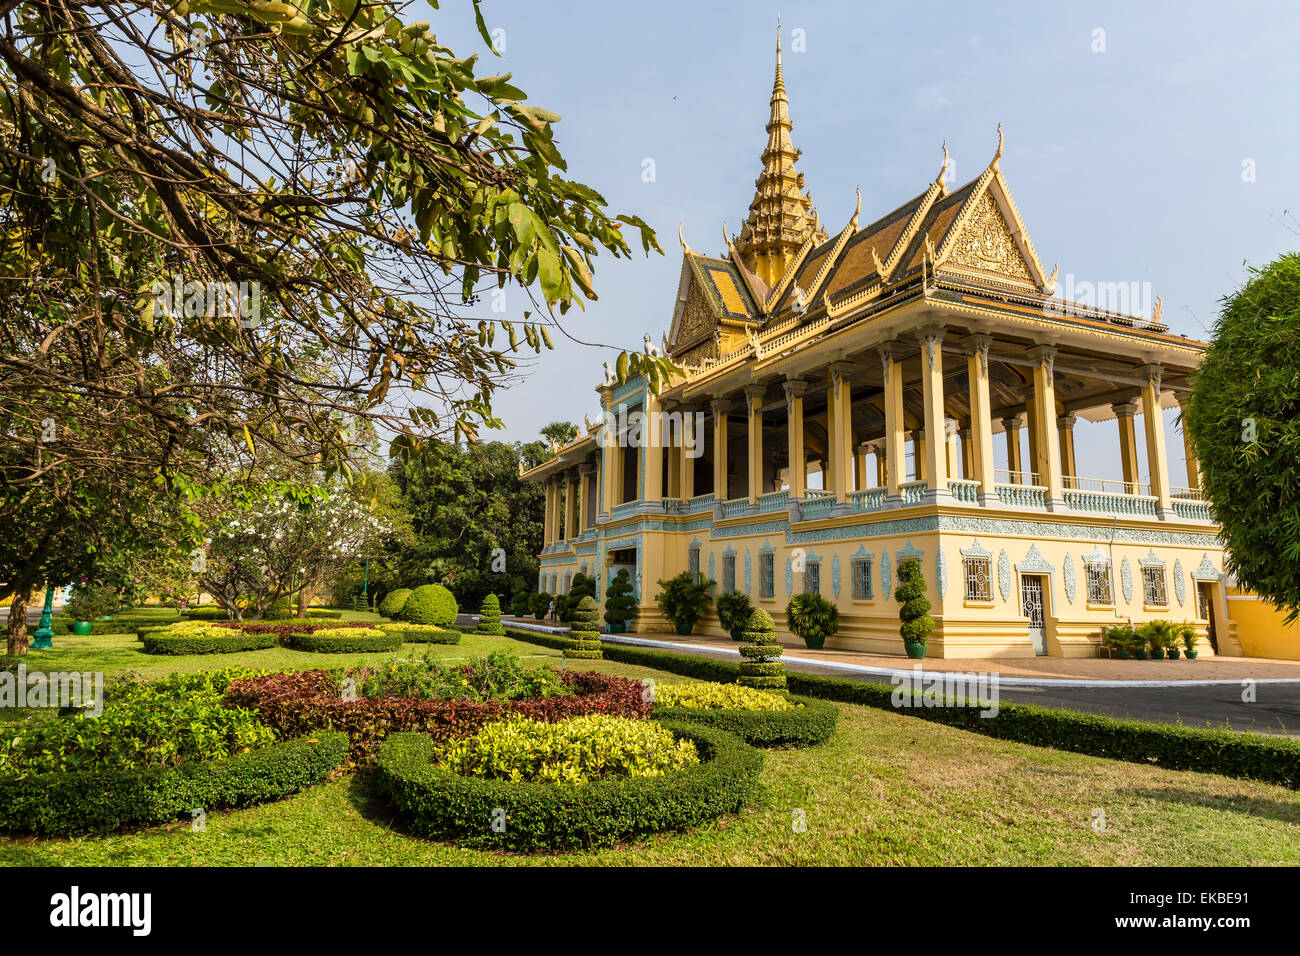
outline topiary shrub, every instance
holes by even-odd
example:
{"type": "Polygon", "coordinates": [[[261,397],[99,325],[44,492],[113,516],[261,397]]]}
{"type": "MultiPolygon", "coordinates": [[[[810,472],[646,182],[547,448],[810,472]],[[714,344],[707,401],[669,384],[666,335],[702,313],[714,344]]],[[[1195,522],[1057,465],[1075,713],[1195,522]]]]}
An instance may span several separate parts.
{"type": "Polygon", "coordinates": [[[427,584],[414,589],[401,610],[401,619],[412,623],[433,625],[447,627],[454,623],[459,612],[459,608],[453,595],[447,588],[439,584],[427,584]]]}
{"type": "Polygon", "coordinates": [[[411,589],[399,588],[388,593],[379,603],[378,612],[381,616],[388,618],[399,618],[406,603],[412,593],[411,589]]]}
{"type": "Polygon", "coordinates": [[[251,634],[214,628],[210,631],[192,635],[169,635],[165,632],[148,632],[140,638],[144,653],[156,655],[187,655],[233,653],[271,648],[279,643],[277,635],[264,633],[251,634]]]}
{"type": "Polygon", "coordinates": [[[894,592],[895,600],[899,602],[900,633],[909,657],[919,658],[924,656],[929,635],[935,627],[935,622],[929,614],[932,605],[925,596],[926,582],[918,561],[914,558],[903,561],[898,568],[899,583],[894,592]]]}
{"type": "Polygon", "coordinates": [[[1225,570],[1234,575],[1238,584],[1277,606],[1292,620],[1300,609],[1300,561],[1297,554],[1300,500],[1294,492],[1300,481],[1300,419],[1296,405],[1297,383],[1300,379],[1300,253],[1291,252],[1261,269],[1251,269],[1252,279],[1225,300],[1208,349],[1193,375],[1192,391],[1182,423],[1193,443],[1200,470],[1200,496],[1211,501],[1224,547],[1225,570]]]}
{"type": "Polygon", "coordinates": [[[310,634],[304,633],[292,633],[285,640],[286,645],[295,650],[316,653],[356,653],[387,652],[399,650],[404,642],[403,633],[389,633],[375,629],[358,629],[350,631],[339,629],[329,629],[332,633],[324,629],[310,634]]]}
{"type": "Polygon", "coordinates": [[[697,576],[688,571],[667,580],[657,581],[661,590],[655,599],[664,614],[672,620],[678,635],[689,635],[698,621],[706,615],[712,602],[711,593],[714,583],[701,575],[697,576]]]}
{"type": "Polygon", "coordinates": [[[768,613],[761,609],[755,609],[751,615],[743,637],[749,642],[739,648],[743,661],[740,665],[739,683],[749,687],[761,689],[786,689],[786,680],[783,664],[779,659],[783,651],[776,638],[774,621],[768,613]]]}
{"type": "Polygon", "coordinates": [[[551,598],[549,594],[539,592],[532,595],[529,601],[529,606],[536,620],[543,620],[546,616],[550,606],[551,598]]]}
{"type": "Polygon", "coordinates": [[[505,631],[501,621],[501,611],[498,597],[490,592],[484,599],[481,606],[478,624],[475,629],[475,633],[493,635],[504,635],[505,631]]]}
{"type": "Polygon", "coordinates": [[[720,624],[730,635],[734,641],[744,641],[744,633],[754,608],[747,593],[736,591],[718,596],[716,603],[720,624]]]}
{"type": "Polygon", "coordinates": [[[808,592],[796,595],[788,604],[786,610],[789,629],[804,640],[806,646],[810,649],[819,649],[823,647],[826,638],[832,635],[838,630],[839,614],[837,606],[820,594],[808,592]]]}
{"type": "Polygon", "coordinates": [[[599,626],[600,614],[597,604],[591,596],[584,596],[578,603],[573,613],[573,619],[569,634],[573,644],[566,652],[567,657],[585,659],[598,659],[602,657],[602,647],[599,637],[599,626]]]}
{"type": "Polygon", "coordinates": [[[634,589],[627,568],[621,568],[607,586],[604,618],[611,633],[622,633],[626,631],[627,625],[634,615],[637,601],[633,595],[634,589]]]}

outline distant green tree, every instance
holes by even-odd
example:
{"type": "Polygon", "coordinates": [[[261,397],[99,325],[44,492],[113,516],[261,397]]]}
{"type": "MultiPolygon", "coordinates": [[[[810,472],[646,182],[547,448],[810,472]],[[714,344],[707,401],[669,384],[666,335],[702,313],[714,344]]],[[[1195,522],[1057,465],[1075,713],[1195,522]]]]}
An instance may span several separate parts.
{"type": "Polygon", "coordinates": [[[564,446],[578,435],[578,425],[565,421],[556,421],[548,424],[541,429],[540,433],[547,443],[549,452],[549,444],[564,446]]]}

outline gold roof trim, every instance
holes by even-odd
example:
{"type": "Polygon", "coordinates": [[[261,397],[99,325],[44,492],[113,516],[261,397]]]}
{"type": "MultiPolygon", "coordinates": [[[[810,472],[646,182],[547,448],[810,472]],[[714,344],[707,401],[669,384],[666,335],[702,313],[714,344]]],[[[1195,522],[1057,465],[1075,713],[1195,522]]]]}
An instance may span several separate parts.
{"type": "Polygon", "coordinates": [[[803,243],[787,267],[781,278],[773,287],[767,299],[760,306],[762,312],[766,315],[770,314],[789,284],[797,273],[800,266],[813,246],[816,235],[813,231],[809,231],[803,243]]]}

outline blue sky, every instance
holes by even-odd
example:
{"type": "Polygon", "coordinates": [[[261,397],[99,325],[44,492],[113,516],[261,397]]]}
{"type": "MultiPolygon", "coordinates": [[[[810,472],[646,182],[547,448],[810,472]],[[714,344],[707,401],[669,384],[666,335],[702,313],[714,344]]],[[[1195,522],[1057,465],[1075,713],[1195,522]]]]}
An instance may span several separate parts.
{"type": "MultiPolygon", "coordinates": [[[[829,231],[841,228],[853,211],[855,186],[863,189],[863,221],[869,221],[918,193],[937,174],[946,138],[960,183],[976,176],[994,152],[999,121],[1007,135],[1002,167],[1042,261],[1081,282],[1145,282],[1163,299],[1165,320],[1175,332],[1208,339],[1221,298],[1242,283],[1247,269],[1300,246],[1297,157],[1300,153],[1300,60],[1294,53],[1300,6],[1293,3],[1151,3],[1025,4],[728,3],[486,2],[488,28],[504,30],[505,55],[495,64],[474,29],[469,4],[450,0],[440,12],[408,11],[409,19],[429,18],[440,40],[462,55],[481,50],[480,73],[511,71],[531,101],[563,115],[555,133],[574,177],[602,191],[614,210],[638,213],[656,228],[667,255],[597,260],[598,301],[563,320],[573,338],[611,348],[562,341],[496,404],[510,440],[529,440],[550,419],[596,417],[601,362],[651,332],[656,343],[669,324],[680,264],[677,223],[695,250],[718,253],[723,218],[734,234],[746,214],[765,141],[778,9],[783,23],[785,77],[801,170],[829,231]],[[654,160],[654,182],[641,178],[645,159],[654,160]]],[[[1079,424],[1079,459],[1096,461],[1090,475],[1119,477],[1114,423],[1079,424]]],[[[1182,485],[1182,441],[1168,417],[1171,482],[1182,485]]]]}

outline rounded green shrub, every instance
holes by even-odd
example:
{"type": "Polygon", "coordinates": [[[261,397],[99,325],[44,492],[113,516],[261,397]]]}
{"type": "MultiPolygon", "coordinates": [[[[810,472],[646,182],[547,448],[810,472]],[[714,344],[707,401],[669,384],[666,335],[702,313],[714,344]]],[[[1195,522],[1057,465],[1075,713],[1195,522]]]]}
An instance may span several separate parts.
{"type": "Polygon", "coordinates": [[[610,628],[611,633],[622,633],[635,613],[636,603],[633,584],[626,568],[621,567],[606,589],[605,620],[610,628]]]}
{"type": "Polygon", "coordinates": [[[459,611],[457,603],[450,590],[439,584],[428,584],[415,588],[408,597],[400,615],[401,619],[411,623],[432,625],[446,627],[454,624],[459,611]]]}
{"type": "Polygon", "coordinates": [[[544,620],[549,609],[552,598],[549,594],[539,592],[532,595],[529,601],[529,607],[533,614],[536,620],[544,620]]]}
{"type": "Polygon", "coordinates": [[[599,659],[603,657],[602,648],[599,636],[600,632],[600,614],[597,604],[591,596],[583,596],[572,614],[573,619],[569,634],[571,645],[565,652],[568,657],[582,659],[599,659]]]}
{"type": "Polygon", "coordinates": [[[733,591],[719,596],[716,600],[717,611],[722,628],[728,632],[733,640],[741,642],[744,638],[744,632],[754,608],[748,595],[739,591],[733,591]]]}
{"type": "Polygon", "coordinates": [[[400,616],[407,601],[412,593],[412,589],[400,588],[388,593],[379,603],[378,612],[381,616],[388,618],[396,618],[400,616]]]}
{"type": "Polygon", "coordinates": [[[898,569],[899,582],[894,592],[895,600],[899,603],[900,635],[906,643],[926,644],[935,626],[935,622],[929,614],[932,605],[925,596],[926,582],[918,560],[913,558],[902,562],[898,569]]]}
{"type": "Polygon", "coordinates": [[[740,646],[739,651],[745,660],[740,664],[739,682],[746,686],[759,689],[784,689],[786,685],[784,665],[778,660],[784,651],[776,638],[774,621],[768,613],[761,609],[756,609],[751,614],[743,636],[750,643],[740,646]]]}
{"type": "Polygon", "coordinates": [[[478,624],[475,629],[475,633],[493,635],[504,635],[505,631],[501,621],[501,612],[499,600],[496,594],[490,592],[484,599],[481,606],[478,624]]]}

